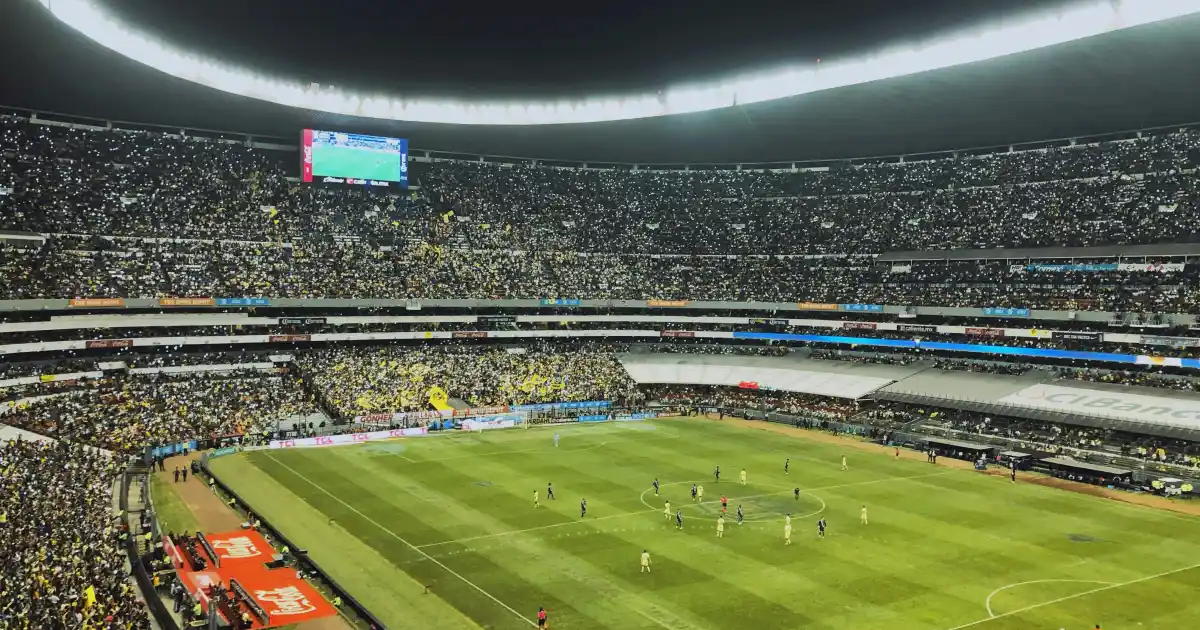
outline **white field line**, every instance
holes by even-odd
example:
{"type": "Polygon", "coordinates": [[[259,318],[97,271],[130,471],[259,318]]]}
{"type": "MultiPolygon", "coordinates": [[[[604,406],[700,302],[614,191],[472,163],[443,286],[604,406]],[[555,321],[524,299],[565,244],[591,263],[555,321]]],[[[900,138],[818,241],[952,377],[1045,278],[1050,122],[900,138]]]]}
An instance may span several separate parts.
{"type": "Polygon", "coordinates": [[[379,529],[432,562],[522,620],[535,628],[537,623],[523,615],[488,592],[398,535],[386,527],[363,513],[299,472],[275,458],[267,452],[266,456],[299,478],[333,499],[379,529]]]}
{"type": "MultiPolygon", "coordinates": [[[[582,520],[559,523],[535,527],[424,544],[417,547],[421,549],[438,546],[506,536],[573,525],[593,523],[599,521],[644,514],[661,512],[658,508],[650,508],[643,510],[638,510],[582,520]]],[[[952,470],[913,476],[896,476],[866,481],[802,489],[804,493],[889,482],[918,479],[949,474],[952,470]]],[[[739,500],[744,500],[792,493],[791,489],[782,491],[735,498],[739,500]]],[[[697,507],[702,504],[688,503],[678,506],[682,509],[697,507]]]]}
{"type": "Polygon", "coordinates": [[[994,596],[1006,590],[1026,585],[1046,583],[1083,583],[1092,584],[1113,585],[1113,582],[1094,580],[1066,579],[1042,579],[1015,583],[1000,587],[989,594],[985,601],[985,607],[990,617],[994,617],[998,616],[991,609],[990,603],[994,596]]]}
{"type": "Polygon", "coordinates": [[[1194,569],[1200,568],[1200,563],[1189,566],[1175,569],[1125,582],[1111,584],[1093,589],[1020,608],[997,615],[954,627],[947,630],[960,630],[1013,615],[1050,605],[1059,603],[1087,595],[1110,590],[1143,582],[1194,569]]]}

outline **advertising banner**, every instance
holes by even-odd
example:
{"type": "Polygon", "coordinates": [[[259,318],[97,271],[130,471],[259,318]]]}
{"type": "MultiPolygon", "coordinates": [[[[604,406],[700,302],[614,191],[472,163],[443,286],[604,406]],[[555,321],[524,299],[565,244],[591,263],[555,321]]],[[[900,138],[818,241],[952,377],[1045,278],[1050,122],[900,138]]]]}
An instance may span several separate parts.
{"type": "Polygon", "coordinates": [[[548,403],[517,405],[510,407],[513,412],[543,411],[569,409],[602,409],[611,407],[612,401],[580,401],[578,402],[568,402],[548,403]]]}
{"type": "Polygon", "coordinates": [[[1012,317],[1030,317],[1030,309],[1026,308],[1000,307],[986,307],[982,309],[985,316],[1012,317]]]}
{"type": "Polygon", "coordinates": [[[541,306],[581,306],[581,300],[576,298],[544,298],[539,301],[541,306]]]}
{"type": "Polygon", "coordinates": [[[799,310],[828,311],[837,311],[839,308],[837,304],[805,302],[798,302],[797,306],[799,310]]]}
{"type": "Polygon", "coordinates": [[[859,330],[873,330],[877,329],[877,324],[873,322],[842,322],[842,329],[859,330]]]}
{"type": "Polygon", "coordinates": [[[289,335],[271,335],[267,338],[269,343],[284,343],[307,342],[311,341],[311,335],[303,334],[291,334],[289,335]]]}
{"type": "Polygon", "coordinates": [[[1200,346],[1200,339],[1195,338],[1146,335],[1140,335],[1140,342],[1145,345],[1152,345],[1165,346],[1177,348],[1187,348],[1200,346]]]}
{"type": "Polygon", "coordinates": [[[690,302],[687,300],[647,300],[647,306],[652,307],[682,307],[687,306],[690,302]]]}
{"type": "Polygon", "coordinates": [[[99,340],[88,340],[84,346],[88,349],[105,349],[128,348],[133,346],[133,339],[103,339],[99,340]]]}
{"type": "Polygon", "coordinates": [[[347,445],[406,437],[414,437],[427,435],[429,430],[425,427],[403,429],[325,436],[320,436],[309,438],[301,438],[286,440],[272,440],[268,446],[272,449],[295,448],[305,448],[347,445]]]}
{"type": "Polygon", "coordinates": [[[120,298],[83,298],[79,299],[70,299],[69,306],[75,308],[118,307],[126,306],[124,300],[120,298]]]}
{"type": "Polygon", "coordinates": [[[216,298],[216,306],[246,307],[263,306],[269,306],[270,302],[269,298],[216,298]]]}
{"type": "Polygon", "coordinates": [[[1117,263],[1081,263],[1079,264],[1030,264],[1026,266],[1026,270],[1034,272],[1090,272],[1117,271],[1119,267],[1117,263]]]}
{"type": "Polygon", "coordinates": [[[788,325],[788,320],[780,318],[753,318],[749,319],[749,324],[768,325],[788,325]]]}
{"type": "Polygon", "coordinates": [[[664,330],[660,332],[661,337],[688,338],[695,338],[695,331],[664,330]]]}
{"type": "Polygon", "coordinates": [[[596,422],[602,422],[608,420],[608,415],[584,415],[578,417],[577,421],[581,423],[596,422]]]}
{"type": "Polygon", "coordinates": [[[1072,340],[1090,342],[1098,342],[1102,341],[1102,333],[1096,332],[1068,331],[1054,331],[1051,338],[1057,339],[1072,340]]]}
{"type": "Polygon", "coordinates": [[[452,415],[456,417],[479,416],[504,414],[510,411],[507,406],[494,406],[490,407],[462,409],[453,410],[452,415]]]}
{"type": "Polygon", "coordinates": [[[457,339],[480,339],[488,337],[488,331],[454,331],[451,335],[452,338],[457,339]]]}
{"type": "Polygon", "coordinates": [[[1200,428],[1200,401],[1109,391],[1102,391],[1040,384],[1032,386],[1000,399],[999,402],[1014,405],[1091,416],[1115,418],[1153,424],[1200,428]]]}
{"type": "Polygon", "coordinates": [[[508,324],[516,322],[516,317],[511,315],[481,315],[476,318],[479,323],[493,323],[508,324]]]}
{"type": "Polygon", "coordinates": [[[327,318],[323,317],[283,317],[279,318],[279,325],[322,325],[327,323],[327,318]]]}
{"type": "Polygon", "coordinates": [[[461,425],[461,429],[469,431],[474,430],[485,430],[507,428],[513,428],[521,419],[519,415],[511,414],[506,415],[490,416],[464,420],[461,425]]]}
{"type": "Polygon", "coordinates": [[[168,298],[160,298],[158,301],[159,306],[166,307],[181,307],[204,306],[215,306],[215,299],[211,297],[170,297],[168,298]]]}
{"type": "Polygon", "coordinates": [[[737,386],[738,388],[743,389],[750,389],[755,390],[759,389],[759,383],[752,381],[740,381],[737,386]]]}
{"type": "Polygon", "coordinates": [[[883,312],[885,308],[881,305],[869,304],[841,304],[840,306],[841,310],[852,312],[883,312]]]}
{"type": "Polygon", "coordinates": [[[1136,263],[1120,263],[1117,270],[1124,271],[1146,272],[1157,273],[1165,273],[1180,272],[1184,270],[1184,263],[1162,263],[1158,264],[1136,263]]]}
{"type": "Polygon", "coordinates": [[[934,333],[937,333],[937,326],[933,325],[898,324],[896,330],[903,332],[934,333]]]}
{"type": "Polygon", "coordinates": [[[655,412],[640,412],[636,413],[617,416],[613,420],[620,422],[636,421],[640,420],[653,419],[659,417],[659,414],[655,412]]]}
{"type": "Polygon", "coordinates": [[[1004,337],[1005,333],[1004,329],[998,328],[965,327],[965,334],[980,337],[999,338],[1004,337]]]}

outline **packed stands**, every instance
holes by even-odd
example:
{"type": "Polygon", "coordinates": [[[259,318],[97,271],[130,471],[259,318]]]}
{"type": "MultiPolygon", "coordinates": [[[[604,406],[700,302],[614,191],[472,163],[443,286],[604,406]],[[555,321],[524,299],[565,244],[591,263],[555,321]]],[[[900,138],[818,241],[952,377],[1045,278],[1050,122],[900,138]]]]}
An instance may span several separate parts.
{"type": "Polygon", "coordinates": [[[120,529],[112,515],[112,488],[119,469],[117,460],[77,445],[16,440],[0,442],[0,582],[5,596],[0,597],[0,627],[17,629],[120,628],[132,630],[149,630],[150,625],[145,606],[126,577],[125,559],[118,542],[129,533],[120,529]]]}
{"type": "Polygon", "coordinates": [[[516,352],[495,348],[453,345],[436,347],[353,346],[314,351],[298,357],[298,363],[316,388],[343,417],[351,418],[357,415],[424,410],[431,408],[427,392],[434,387],[442,388],[450,398],[460,399],[472,407],[554,402],[609,400],[635,404],[642,399],[634,383],[609,348],[594,346],[537,346],[516,352]]]}
{"type": "Polygon", "coordinates": [[[274,297],[382,297],[471,298],[569,296],[599,298],[847,302],[908,305],[1061,307],[1071,304],[1090,310],[1186,311],[1196,306],[1197,264],[1171,270],[1044,271],[1002,261],[917,262],[897,268],[866,257],[764,258],[761,254],[875,254],[893,250],[1156,243],[1195,240],[1200,192],[1192,172],[1200,161],[1200,133],[1194,130],[1074,147],[922,161],[766,172],[750,170],[589,170],[445,161],[415,164],[412,176],[421,188],[410,195],[371,194],[361,189],[304,187],[287,178],[293,155],[230,142],[114,130],[82,130],[39,124],[6,115],[0,122],[4,152],[0,162],[0,229],[58,235],[0,251],[0,273],[10,278],[0,298],[196,295],[258,295],[274,297]]]}
{"type": "Polygon", "coordinates": [[[217,378],[207,375],[113,377],[93,382],[85,389],[59,396],[35,398],[3,417],[3,423],[50,437],[75,440],[114,451],[128,452],[146,445],[172,444],[193,439],[275,431],[277,421],[308,415],[316,410],[307,393],[291,379],[248,373],[217,378]]]}

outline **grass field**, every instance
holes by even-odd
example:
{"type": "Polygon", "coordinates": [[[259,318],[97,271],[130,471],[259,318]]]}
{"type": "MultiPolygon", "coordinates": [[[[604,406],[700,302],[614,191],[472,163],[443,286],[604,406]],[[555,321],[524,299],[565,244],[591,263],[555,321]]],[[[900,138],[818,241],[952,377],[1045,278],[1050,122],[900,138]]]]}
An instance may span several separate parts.
{"type": "Polygon", "coordinates": [[[171,485],[155,474],[151,474],[151,495],[156,513],[162,530],[172,532],[194,532],[201,529],[197,520],[191,511],[171,485]]]}
{"type": "Polygon", "coordinates": [[[1200,615],[1200,519],[976,473],[808,439],[747,428],[748,422],[673,419],[642,423],[596,424],[432,437],[353,447],[256,452],[213,460],[213,470],[301,546],[391,628],[527,628],[540,605],[549,609],[552,629],[693,628],[955,630],[1124,628],[1155,629],[1195,627],[1200,615]],[[746,510],[747,522],[740,527],[729,517],[724,539],[716,539],[715,520],[722,492],[746,510]],[[685,530],[679,531],[663,516],[663,497],[684,508],[685,530]],[[697,506],[687,497],[692,481],[705,484],[705,503],[697,506]],[[794,514],[793,546],[783,546],[783,517],[794,514]],[[643,548],[652,553],[653,573],[640,574],[638,561],[643,548]],[[826,539],[815,536],[818,514],[830,523],[826,539]],[[870,525],[858,523],[861,505],[869,507],[870,525]],[[656,476],[664,484],[661,498],[649,487],[656,476]],[[546,482],[553,482],[558,500],[546,500],[546,482]],[[711,470],[719,463],[723,480],[714,484],[711,470]],[[588,499],[587,517],[580,518],[579,499],[588,499]],[[783,458],[791,457],[791,475],[783,475],[783,458]],[[748,485],[737,483],[740,469],[748,470],[748,485]],[[541,508],[532,507],[533,490],[541,495],[541,508]],[[839,469],[842,454],[848,455],[850,470],[839,469]]]}

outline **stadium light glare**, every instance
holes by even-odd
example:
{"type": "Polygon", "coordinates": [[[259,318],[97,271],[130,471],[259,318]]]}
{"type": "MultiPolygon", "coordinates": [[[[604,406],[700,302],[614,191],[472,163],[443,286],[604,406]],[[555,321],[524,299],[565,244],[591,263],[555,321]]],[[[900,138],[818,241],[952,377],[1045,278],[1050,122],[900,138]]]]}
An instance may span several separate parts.
{"type": "Polygon", "coordinates": [[[1049,13],[1022,15],[956,35],[883,50],[853,59],[809,65],[795,65],[730,77],[713,83],[695,83],[670,87],[661,94],[598,97],[554,102],[479,101],[462,102],[426,97],[362,96],[277,77],[261,76],[248,69],[224,65],[158,40],[121,21],[95,0],[34,0],[44,6],[56,19],[110,50],[175,77],[227,92],[292,107],[342,115],[416,122],[487,125],[535,125],[581,123],[634,119],[706,111],[767,101],[987,60],[1200,12],[1200,0],[1084,0],[1049,13]]]}

